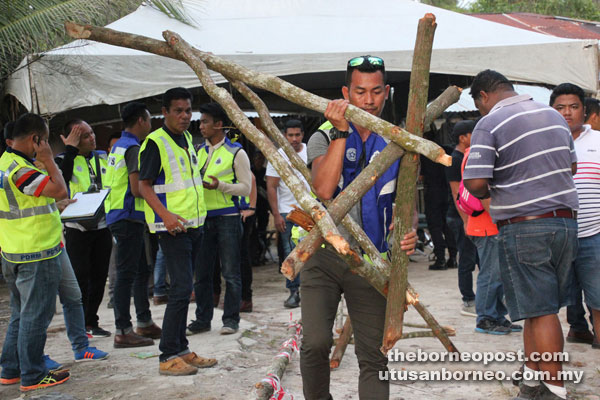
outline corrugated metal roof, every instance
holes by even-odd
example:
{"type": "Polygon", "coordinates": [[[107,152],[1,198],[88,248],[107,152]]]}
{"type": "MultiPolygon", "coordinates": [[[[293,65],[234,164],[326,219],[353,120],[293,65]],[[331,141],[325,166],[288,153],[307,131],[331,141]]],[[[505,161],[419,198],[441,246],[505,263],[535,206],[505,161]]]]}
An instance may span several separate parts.
{"type": "Polygon", "coordinates": [[[600,39],[600,22],[585,21],[561,17],[550,16],[530,13],[504,13],[492,14],[477,13],[469,15],[479,18],[535,32],[549,35],[557,37],[577,39],[600,39]]]}

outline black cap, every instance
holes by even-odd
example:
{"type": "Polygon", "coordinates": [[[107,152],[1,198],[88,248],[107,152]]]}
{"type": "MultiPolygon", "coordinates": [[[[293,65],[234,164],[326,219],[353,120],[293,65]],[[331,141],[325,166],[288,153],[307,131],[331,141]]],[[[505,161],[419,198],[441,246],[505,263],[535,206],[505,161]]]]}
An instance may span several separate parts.
{"type": "Polygon", "coordinates": [[[453,129],[452,133],[452,137],[457,144],[459,140],[460,135],[465,135],[469,133],[472,133],[476,125],[476,121],[470,120],[464,120],[457,123],[456,123],[453,129]]]}

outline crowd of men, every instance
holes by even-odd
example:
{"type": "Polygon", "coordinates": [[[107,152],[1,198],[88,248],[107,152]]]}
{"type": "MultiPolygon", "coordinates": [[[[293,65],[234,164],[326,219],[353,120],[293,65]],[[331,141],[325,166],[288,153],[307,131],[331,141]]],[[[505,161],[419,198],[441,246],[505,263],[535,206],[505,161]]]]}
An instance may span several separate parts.
{"type": "MultiPolygon", "coordinates": [[[[210,331],[222,276],[226,280],[221,335],[233,334],[239,330],[240,312],[252,310],[252,275],[245,224],[254,218],[259,190],[248,153],[225,133],[231,124],[224,110],[215,102],[201,105],[200,130],[205,142],[195,148],[189,129],[192,115],[192,95],[187,89],[174,87],[163,94],[163,126],[151,132],[151,115],[144,103],[132,102],[122,108],[123,132],[111,142],[109,154],[97,150],[93,129],[82,119],[68,122],[61,137],[66,151],[54,158],[48,142],[48,124],[37,114],[24,114],[7,131],[7,149],[0,159],[0,240],[3,274],[11,290],[11,316],[1,358],[0,384],[19,384],[22,392],[57,385],[69,380],[69,372],[43,354],[47,330],[54,313],[55,297],[58,293],[76,362],[107,359],[108,353],[89,346],[88,337],[108,337],[112,333],[100,326],[98,311],[109,274],[110,255],[115,253],[111,303],[115,318],[114,348],[148,346],[159,340],[159,373],[163,375],[192,375],[218,363],[214,358],[200,356],[189,348],[188,335],[210,331]],[[102,211],[95,217],[64,223],[64,237],[59,211],[71,204],[76,193],[91,193],[110,188],[102,211]],[[157,240],[154,274],[154,304],[166,304],[161,328],[152,320],[148,290],[151,234],[157,240]],[[195,320],[187,322],[190,298],[196,303],[195,320]],[[136,326],[134,330],[130,310],[130,298],[134,299],[136,326]]],[[[563,335],[557,312],[568,305],[568,339],[600,348],[600,242],[600,133],[596,129],[600,119],[598,101],[584,98],[584,91],[570,83],[555,87],[548,107],[516,93],[511,83],[498,72],[487,70],[476,75],[470,91],[482,119],[457,123],[453,131],[452,166],[445,170],[423,163],[424,170],[443,172],[443,181],[430,172],[425,181],[425,195],[432,207],[427,218],[435,244],[433,270],[457,268],[464,315],[476,315],[475,332],[500,335],[523,331],[524,354],[563,351],[563,335]],[[478,209],[471,213],[456,200],[475,195],[478,209]],[[589,331],[582,297],[589,309],[594,333],[589,331]],[[475,291],[472,273],[479,266],[475,291]],[[524,320],[524,327],[510,322],[524,320]]],[[[333,341],[332,328],[340,298],[344,294],[352,323],[360,371],[358,392],[360,398],[388,399],[390,382],[378,378],[387,368],[387,357],[381,353],[386,301],[365,279],[353,273],[328,243],[319,248],[306,264],[299,279],[285,282],[290,292],[284,307],[301,307],[304,333],[300,359],[304,396],[308,399],[330,399],[329,355],[333,341]]],[[[380,135],[346,120],[345,111],[350,104],[379,117],[390,92],[383,59],[368,55],[349,59],[341,99],[330,101],[324,114],[328,121],[303,144],[304,130],[299,120],[287,120],[283,131],[292,148],[310,168],[316,197],[328,201],[345,189],[389,142],[380,135]]],[[[396,182],[401,162],[397,159],[349,212],[385,258],[389,255],[396,182]]],[[[266,168],[266,193],[285,258],[294,249],[293,226],[285,217],[296,203],[292,194],[269,162],[266,168]]],[[[527,361],[522,371],[547,371],[550,377],[542,382],[523,374],[517,399],[566,399],[566,390],[559,376],[560,361],[527,361]]],[[[397,248],[411,255],[418,238],[415,230],[405,235],[397,248]]],[[[339,226],[349,244],[361,251],[353,237],[339,226]]]]}

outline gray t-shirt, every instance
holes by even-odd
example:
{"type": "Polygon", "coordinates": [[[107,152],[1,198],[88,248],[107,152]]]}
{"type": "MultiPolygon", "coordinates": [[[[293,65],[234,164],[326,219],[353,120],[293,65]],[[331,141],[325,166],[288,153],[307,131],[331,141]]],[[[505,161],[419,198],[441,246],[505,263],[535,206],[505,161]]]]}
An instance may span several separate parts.
{"type": "Polygon", "coordinates": [[[577,161],[573,140],[567,123],[557,111],[546,105],[532,101],[530,95],[521,95],[507,98],[497,103],[490,113],[479,121],[472,134],[470,154],[463,175],[463,179],[489,178],[491,199],[490,214],[495,222],[519,216],[539,215],[553,210],[567,208],[576,210],[578,206],[577,194],[571,170],[571,164],[577,161]]]}
{"type": "MultiPolygon", "coordinates": [[[[310,169],[312,167],[312,163],[316,157],[317,158],[326,154],[330,142],[328,140],[321,132],[317,131],[310,138],[307,144],[307,163],[310,169]]],[[[359,200],[348,214],[362,227],[363,226],[361,218],[361,203],[359,200]]],[[[339,223],[338,228],[340,232],[353,248],[359,249],[358,243],[346,229],[339,223]]],[[[340,179],[339,186],[341,190],[342,179],[340,179]]]]}

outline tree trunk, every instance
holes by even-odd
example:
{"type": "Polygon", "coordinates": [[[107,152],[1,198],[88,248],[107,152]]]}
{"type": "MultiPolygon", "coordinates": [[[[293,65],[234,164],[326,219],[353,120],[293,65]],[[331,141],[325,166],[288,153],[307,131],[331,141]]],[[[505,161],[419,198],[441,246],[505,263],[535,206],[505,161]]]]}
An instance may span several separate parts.
{"type": "MultiPolygon", "coordinates": [[[[418,154],[408,153],[401,160],[396,189],[395,210],[392,253],[392,267],[389,284],[384,334],[381,350],[385,355],[402,336],[404,313],[407,308],[405,294],[406,296],[409,257],[401,248],[400,244],[406,234],[413,229],[413,217],[415,208],[416,186],[419,164],[418,154]]],[[[429,74],[433,40],[436,26],[434,14],[427,14],[419,20],[410,80],[406,127],[417,135],[422,136],[424,119],[426,113],[429,84],[429,74]]]]}

